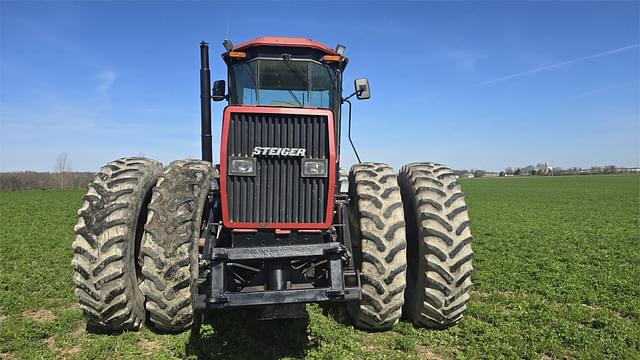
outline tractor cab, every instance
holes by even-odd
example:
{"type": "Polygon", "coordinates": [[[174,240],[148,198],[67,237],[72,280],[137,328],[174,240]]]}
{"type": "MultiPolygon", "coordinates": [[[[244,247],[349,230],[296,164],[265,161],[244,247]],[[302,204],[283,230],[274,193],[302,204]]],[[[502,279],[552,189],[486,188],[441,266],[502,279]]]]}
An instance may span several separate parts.
{"type": "MultiPolygon", "coordinates": [[[[338,120],[342,96],[342,73],[349,60],[331,48],[314,41],[300,38],[262,37],[235,46],[228,41],[224,42],[228,52],[221,54],[228,67],[229,93],[227,97],[230,105],[242,105],[330,109],[338,120]]],[[[341,53],[345,47],[338,47],[341,53]]]]}

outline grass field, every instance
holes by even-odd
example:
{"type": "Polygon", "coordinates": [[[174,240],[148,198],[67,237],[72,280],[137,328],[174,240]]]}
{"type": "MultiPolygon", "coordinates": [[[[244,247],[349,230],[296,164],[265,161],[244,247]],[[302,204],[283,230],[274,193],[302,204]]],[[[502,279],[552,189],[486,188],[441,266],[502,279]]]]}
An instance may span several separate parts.
{"type": "Polygon", "coordinates": [[[354,330],[341,307],[308,305],[309,321],[253,321],[250,314],[238,311],[215,316],[199,339],[191,339],[188,333],[172,336],[158,335],[146,329],[138,333],[99,335],[87,333],[81,312],[75,304],[70,263],[72,235],[82,191],[56,192],[0,193],[0,358],[181,358],[292,358],[331,359],[480,358],[640,358],[640,176],[585,176],[581,177],[548,177],[474,179],[464,180],[463,186],[470,209],[474,236],[474,289],[466,317],[459,326],[440,332],[417,329],[403,321],[390,332],[370,333],[354,330]]]}

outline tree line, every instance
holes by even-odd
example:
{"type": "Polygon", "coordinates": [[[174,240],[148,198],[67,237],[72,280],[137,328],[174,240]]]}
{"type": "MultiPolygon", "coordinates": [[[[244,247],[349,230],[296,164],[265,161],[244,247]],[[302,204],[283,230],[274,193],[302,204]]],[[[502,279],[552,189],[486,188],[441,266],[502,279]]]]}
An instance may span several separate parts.
{"type": "Polygon", "coordinates": [[[480,169],[462,170],[453,170],[459,177],[474,177],[497,176],[540,176],[577,175],[604,174],[625,173],[640,173],[640,168],[628,168],[618,167],[614,165],[598,166],[592,166],[588,168],[572,167],[566,168],[556,167],[552,167],[547,164],[540,163],[536,165],[529,165],[522,167],[515,167],[507,166],[504,170],[497,172],[492,172],[480,169]]]}
{"type": "Polygon", "coordinates": [[[89,172],[72,172],[71,161],[66,153],[61,153],[55,158],[54,172],[40,172],[30,171],[8,172],[0,173],[0,191],[21,191],[44,190],[52,190],[57,189],[62,190],[82,188],[86,188],[90,182],[94,179],[95,173],[89,172]]]}
{"type": "Polygon", "coordinates": [[[90,182],[94,179],[96,173],[88,172],[65,172],[64,176],[59,175],[61,173],[51,172],[19,171],[21,172],[8,172],[0,173],[0,191],[22,191],[45,190],[66,190],[71,189],[86,188],[90,182]]]}
{"type": "Polygon", "coordinates": [[[615,165],[597,166],[592,166],[589,168],[571,167],[567,168],[555,167],[548,167],[543,164],[537,164],[536,166],[530,165],[521,168],[517,167],[515,169],[511,167],[506,167],[504,171],[500,172],[501,175],[510,175],[519,176],[526,175],[530,176],[553,175],[570,175],[593,174],[609,174],[627,172],[631,172],[631,169],[616,167],[615,165]]]}

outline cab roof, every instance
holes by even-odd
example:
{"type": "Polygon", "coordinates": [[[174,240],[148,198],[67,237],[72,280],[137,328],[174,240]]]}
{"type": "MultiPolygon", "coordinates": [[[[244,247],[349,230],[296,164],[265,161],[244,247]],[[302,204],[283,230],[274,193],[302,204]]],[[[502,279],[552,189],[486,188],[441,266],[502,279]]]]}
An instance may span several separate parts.
{"type": "Polygon", "coordinates": [[[279,47],[288,47],[309,48],[317,50],[329,55],[338,55],[335,50],[319,42],[310,39],[293,37],[264,36],[266,37],[259,37],[242,43],[234,47],[232,51],[240,51],[251,48],[260,46],[279,47]]]}

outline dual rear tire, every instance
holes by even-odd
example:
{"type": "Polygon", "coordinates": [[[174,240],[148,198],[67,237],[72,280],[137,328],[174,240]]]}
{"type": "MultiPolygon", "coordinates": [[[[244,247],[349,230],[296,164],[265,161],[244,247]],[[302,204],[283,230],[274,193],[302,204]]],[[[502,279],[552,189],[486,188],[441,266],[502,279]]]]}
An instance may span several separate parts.
{"type": "Polygon", "coordinates": [[[376,163],[363,163],[352,166],[350,177],[350,185],[352,237],[356,264],[362,275],[362,300],[347,306],[356,326],[369,330],[389,330],[403,315],[418,326],[434,329],[445,329],[460,321],[466,308],[471,284],[472,258],[470,225],[464,198],[453,172],[440,164],[430,163],[416,163],[403,166],[397,177],[388,165],[376,163]]]}
{"type": "Polygon", "coordinates": [[[82,206],[78,212],[79,218],[75,228],[76,238],[73,244],[74,255],[72,261],[74,272],[75,293],[90,328],[103,331],[137,330],[143,325],[148,311],[150,322],[161,332],[179,332],[189,327],[193,320],[193,302],[198,274],[198,242],[201,232],[208,191],[215,172],[209,163],[196,160],[174,161],[164,171],[161,162],[144,158],[122,158],[106,164],[90,184],[82,206]]]}

